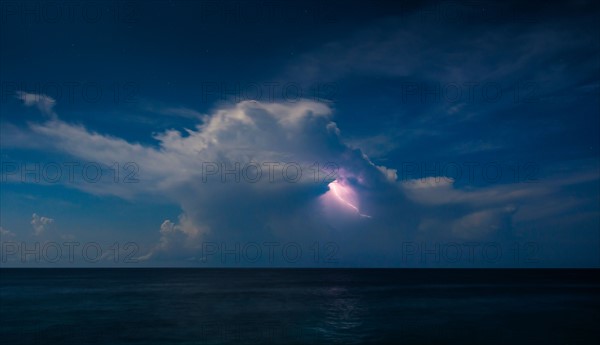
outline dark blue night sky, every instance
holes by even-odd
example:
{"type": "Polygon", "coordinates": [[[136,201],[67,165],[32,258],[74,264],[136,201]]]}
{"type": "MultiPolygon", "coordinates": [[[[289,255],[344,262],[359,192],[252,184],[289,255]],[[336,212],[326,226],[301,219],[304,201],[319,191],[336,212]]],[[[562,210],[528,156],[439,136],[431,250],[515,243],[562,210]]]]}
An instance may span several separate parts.
{"type": "Polygon", "coordinates": [[[75,2],[2,1],[0,36],[1,226],[2,266],[73,266],[462,267],[598,267],[600,256],[600,144],[599,90],[600,54],[599,9],[596,1],[548,2],[349,2],[217,1],[75,2]],[[23,258],[23,245],[49,249],[23,258]],[[67,242],[81,243],[70,260],[67,242]]]}

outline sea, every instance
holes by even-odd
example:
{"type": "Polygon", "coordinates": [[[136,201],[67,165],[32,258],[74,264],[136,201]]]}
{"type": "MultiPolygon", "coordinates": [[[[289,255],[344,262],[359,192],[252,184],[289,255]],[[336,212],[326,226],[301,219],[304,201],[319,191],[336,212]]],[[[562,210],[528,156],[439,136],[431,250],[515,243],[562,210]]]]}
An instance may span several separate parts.
{"type": "Polygon", "coordinates": [[[572,269],[250,269],[124,268],[12,269],[4,268],[0,270],[0,344],[26,344],[356,344],[600,344],[600,277],[598,270],[572,269]]]}

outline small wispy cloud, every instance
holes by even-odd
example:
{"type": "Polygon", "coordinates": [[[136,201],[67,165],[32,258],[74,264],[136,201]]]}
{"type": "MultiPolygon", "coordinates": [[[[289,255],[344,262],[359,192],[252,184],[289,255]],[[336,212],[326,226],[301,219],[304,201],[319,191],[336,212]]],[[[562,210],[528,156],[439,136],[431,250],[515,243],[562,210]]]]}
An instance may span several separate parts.
{"type": "Polygon", "coordinates": [[[184,118],[199,119],[203,117],[203,114],[195,110],[189,108],[181,107],[171,107],[169,108],[163,108],[158,110],[159,113],[166,115],[182,117],[184,118]]]}
{"type": "Polygon", "coordinates": [[[54,219],[43,216],[40,216],[35,213],[32,216],[31,224],[35,232],[35,235],[38,236],[44,233],[47,228],[50,224],[54,223],[54,219]]]}
{"type": "Polygon", "coordinates": [[[17,91],[15,97],[23,101],[25,105],[29,107],[34,106],[38,108],[41,112],[47,115],[54,116],[56,115],[53,110],[56,103],[55,99],[43,94],[28,93],[23,91],[17,91]]]}
{"type": "Polygon", "coordinates": [[[141,108],[143,110],[155,114],[172,117],[177,117],[189,119],[200,119],[204,118],[206,114],[200,112],[191,108],[183,106],[172,106],[152,104],[147,104],[141,108]]]}
{"type": "Polygon", "coordinates": [[[15,234],[12,232],[0,226],[0,240],[5,240],[3,239],[15,237],[15,234]]]}

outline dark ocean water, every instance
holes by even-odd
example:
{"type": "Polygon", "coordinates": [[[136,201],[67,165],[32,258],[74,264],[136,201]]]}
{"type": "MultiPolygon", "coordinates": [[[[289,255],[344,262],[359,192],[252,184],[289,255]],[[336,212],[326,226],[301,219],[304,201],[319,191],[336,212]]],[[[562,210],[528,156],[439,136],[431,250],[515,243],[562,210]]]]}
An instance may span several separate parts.
{"type": "Polygon", "coordinates": [[[600,275],[595,270],[362,270],[322,269],[316,270],[252,269],[1,269],[0,274],[0,339],[3,344],[327,344],[600,344],[600,275]]]}

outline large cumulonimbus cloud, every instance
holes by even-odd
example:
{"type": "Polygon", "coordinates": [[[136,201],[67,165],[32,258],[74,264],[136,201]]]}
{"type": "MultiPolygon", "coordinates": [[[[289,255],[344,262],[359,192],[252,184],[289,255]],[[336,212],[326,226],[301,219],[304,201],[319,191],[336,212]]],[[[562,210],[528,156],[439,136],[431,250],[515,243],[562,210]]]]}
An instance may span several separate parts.
{"type": "Polygon", "coordinates": [[[382,171],[386,168],[374,166],[359,150],[351,149],[341,141],[340,132],[332,118],[331,108],[322,103],[307,101],[288,103],[261,103],[253,101],[245,101],[225,108],[216,110],[194,129],[170,130],[154,135],[159,144],[156,148],[128,142],[122,139],[91,132],[82,126],[69,124],[56,118],[41,124],[31,124],[31,130],[42,140],[47,140],[48,145],[83,160],[97,162],[109,166],[114,162],[135,162],[139,168],[139,184],[116,184],[109,181],[76,184],[80,189],[97,194],[111,194],[127,198],[150,194],[170,199],[180,204],[184,212],[181,224],[165,223],[161,229],[161,242],[155,250],[165,251],[176,246],[194,250],[201,240],[255,241],[312,238],[317,239],[337,228],[351,229],[353,223],[367,224],[372,217],[367,195],[375,190],[386,190],[390,187],[397,188],[382,171]]]}
{"type": "MultiPolygon", "coordinates": [[[[237,243],[294,242],[300,243],[335,242],[343,251],[339,258],[350,264],[365,256],[375,263],[387,263],[400,255],[398,248],[402,241],[442,239],[459,240],[481,239],[505,236],[515,231],[515,220],[532,221],[557,196],[563,187],[597,179],[597,174],[583,174],[564,180],[550,180],[544,184],[507,184],[467,190],[455,188],[453,179],[435,177],[414,181],[398,181],[395,169],[374,165],[360,150],[351,148],[344,143],[329,106],[320,102],[268,103],[246,101],[216,109],[193,129],[171,130],[156,134],[157,146],[144,145],[89,131],[84,126],[71,124],[54,117],[43,123],[29,124],[29,134],[49,147],[84,161],[94,161],[109,166],[115,162],[135,162],[139,168],[139,183],[122,184],[104,180],[99,183],[75,183],[77,187],[90,193],[134,199],[142,197],[165,198],[180,205],[183,212],[178,221],[165,220],[160,228],[160,241],[142,259],[169,257],[202,260],[201,247],[205,242],[233,244],[237,243]]],[[[559,211],[566,214],[577,203],[559,211]]]]}

